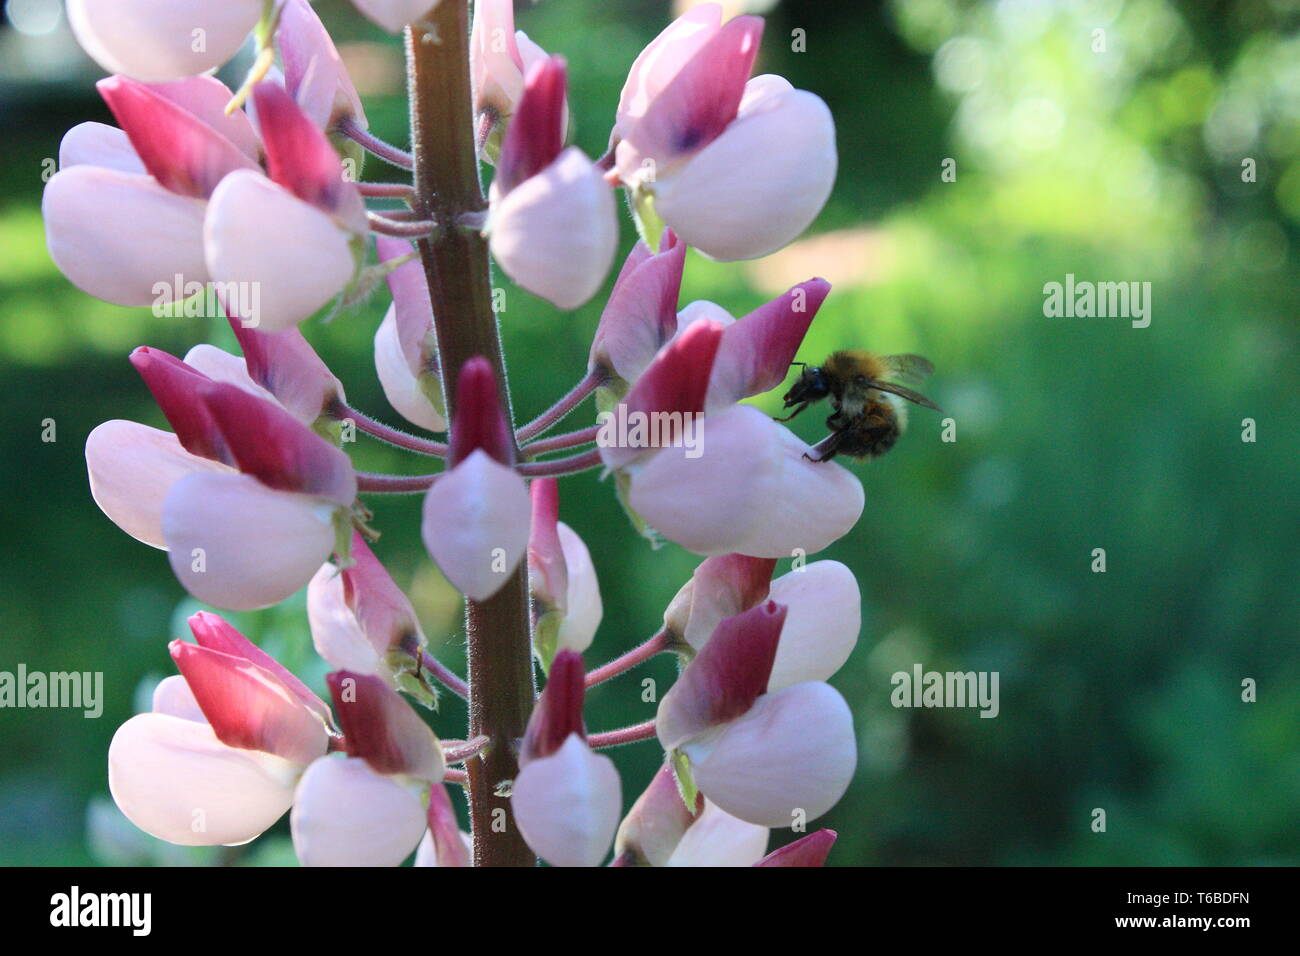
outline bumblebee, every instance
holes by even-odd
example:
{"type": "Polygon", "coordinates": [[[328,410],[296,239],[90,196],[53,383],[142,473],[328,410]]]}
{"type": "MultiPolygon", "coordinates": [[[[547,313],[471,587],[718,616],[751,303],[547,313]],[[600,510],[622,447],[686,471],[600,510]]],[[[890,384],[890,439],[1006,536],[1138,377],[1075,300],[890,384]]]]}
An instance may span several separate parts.
{"type": "Polygon", "coordinates": [[[943,411],[922,394],[891,380],[896,378],[917,385],[933,371],[933,366],[926,358],[911,354],[879,356],[864,351],[846,350],[832,353],[820,367],[795,362],[802,370],[800,376],[784,397],[784,407],[794,411],[777,421],[788,421],[815,402],[828,397],[833,411],[825,423],[832,432],[804,456],[814,461],[827,461],[840,454],[859,459],[879,457],[891,449],[906,427],[907,407],[901,399],[938,411],[943,411]]]}

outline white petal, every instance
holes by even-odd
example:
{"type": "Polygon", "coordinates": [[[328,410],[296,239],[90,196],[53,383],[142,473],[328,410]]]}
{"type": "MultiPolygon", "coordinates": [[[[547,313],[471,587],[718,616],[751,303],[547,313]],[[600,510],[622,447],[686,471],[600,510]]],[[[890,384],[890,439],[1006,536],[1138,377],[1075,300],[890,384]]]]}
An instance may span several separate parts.
{"type": "Polygon", "coordinates": [[[706,801],[704,811],[689,827],[665,865],[672,867],[750,867],[765,855],[769,836],[769,828],[741,820],[727,813],[711,801],[706,801]]]}
{"type": "Polygon", "coordinates": [[[416,787],[374,772],[363,759],[337,756],[316,759],[304,774],[295,794],[291,822],[294,847],[303,866],[397,866],[415,849],[425,828],[424,809],[416,787]]]}
{"type": "Polygon", "coordinates": [[[712,258],[727,261],[755,258],[776,251],[800,235],[813,221],[831,193],[837,165],[834,124],[825,102],[808,91],[792,90],[780,95],[760,97],[757,109],[741,115],[719,136],[670,177],[663,177],[656,187],[656,213],[686,242],[712,258]]]}
{"type": "Polygon", "coordinates": [[[586,302],[599,289],[612,262],[617,242],[617,218],[612,190],[586,156],[574,146],[563,152],[547,169],[523,182],[503,198],[494,198],[490,224],[491,251],[504,271],[521,286],[564,309],[574,309],[586,302]]]}
{"type": "Polygon", "coordinates": [[[703,420],[696,458],[688,448],[665,447],[630,466],[631,484],[629,499],[632,508],[663,536],[698,554],[716,555],[734,552],[751,556],[780,558],[820,551],[849,531],[861,513],[864,500],[861,485],[851,473],[832,462],[812,462],[802,456],[810,449],[791,432],[751,406],[737,406],[703,420]]]}
{"type": "Polygon", "coordinates": [[[406,24],[421,20],[435,8],[440,0],[352,0],[357,9],[379,26],[391,33],[400,33],[406,24]]]}
{"type": "Polygon", "coordinates": [[[84,122],[70,129],[64,136],[60,144],[58,167],[62,170],[77,165],[88,165],[108,168],[135,175],[146,175],[146,170],[125,132],[119,128],[96,122],[84,122]]]}
{"type": "Polygon", "coordinates": [[[203,230],[208,270],[215,281],[241,283],[238,316],[246,326],[269,332],[285,330],[310,316],[341,293],[352,277],[356,267],[348,233],[338,227],[330,217],[254,171],[243,170],[227,175],[213,192],[203,230]]]}
{"type": "Polygon", "coordinates": [[[258,751],[231,748],[219,742],[208,724],[165,714],[141,714],[130,719],[116,731],[108,753],[110,791],[119,808],[139,828],[156,837],[181,845],[240,844],[254,838],[275,822],[289,807],[300,768],[281,758],[258,751]]]}
{"type": "Polygon", "coordinates": [[[695,781],[707,798],[738,818],[769,827],[787,827],[799,820],[811,821],[825,813],[841,798],[851,780],[856,766],[856,745],[849,707],[837,691],[824,683],[806,683],[761,696],[746,714],[680,749],[689,757],[695,781]]]}
{"type": "Polygon", "coordinates": [[[557,530],[567,569],[568,583],[565,614],[559,629],[557,647],[583,652],[590,646],[603,615],[603,607],[595,569],[589,551],[580,537],[565,523],[557,521],[557,530]]]}
{"type": "Polygon", "coordinates": [[[269,606],[285,599],[304,586],[330,554],[335,540],[334,505],[308,496],[270,489],[246,475],[205,473],[187,476],[174,484],[164,501],[162,527],[174,573],[192,595],[217,607],[242,610],[269,606]]]}
{"type": "MultiPolygon", "coordinates": [[[[437,852],[431,833],[427,829],[417,848],[414,866],[419,867],[435,867],[440,865],[438,861],[437,852]]],[[[462,832],[461,837],[467,852],[472,858],[472,839],[469,834],[462,832]]]]}
{"type": "Polygon", "coordinates": [[[92,496],[102,511],[126,533],[156,548],[166,548],[162,527],[163,504],[167,493],[175,482],[188,475],[201,472],[232,473],[228,466],[185,452],[174,434],[129,421],[113,420],[97,426],[87,438],[86,457],[92,496]]]}
{"type": "Polygon", "coordinates": [[[421,387],[402,351],[398,331],[395,307],[391,305],[375,336],[374,345],[376,371],[386,397],[395,410],[408,421],[430,431],[438,432],[446,429],[446,420],[435,408],[421,387]]]}
{"type": "Polygon", "coordinates": [[[80,46],[109,73],[119,73],[147,82],[161,82],[199,74],[226,63],[242,45],[262,14],[263,0],[222,0],[216,3],[205,0],[67,0],[67,17],[80,46]]]}
{"type": "Polygon", "coordinates": [[[426,495],[423,510],[422,534],[427,550],[452,585],[474,600],[483,600],[499,591],[527,551],[532,506],[524,480],[515,472],[500,464],[480,449],[436,480],[426,495]]]}
{"type": "Polygon", "coordinates": [[[817,561],[773,581],[769,598],[788,607],[768,688],[769,692],[809,681],[822,681],[832,676],[847,660],[856,644],[860,628],[861,600],[859,588],[852,572],[844,565],[835,561],[817,561]]]}
{"type": "Polygon", "coordinates": [[[517,826],[531,849],[553,866],[598,866],[606,857],[618,825],[621,808],[621,781],[611,760],[592,751],[578,735],[572,734],[552,756],[531,761],[518,775],[513,784],[511,800],[517,826]]]}
{"type": "Polygon", "coordinates": [[[151,177],[96,166],[75,165],[56,174],[45,187],[42,206],[49,252],[56,265],[77,287],[98,298],[120,305],[141,306],[159,302],[160,291],[170,294],[177,275],[186,283],[207,281],[208,275],[203,252],[203,202],[167,191],[151,177]]]}
{"type": "Polygon", "coordinates": [[[307,598],[307,612],[314,647],[323,659],[335,670],[345,670],[367,675],[384,673],[379,654],[366,637],[352,611],[345,603],[343,579],[336,565],[327,563],[321,566],[308,585],[307,598]]]}
{"type": "Polygon", "coordinates": [[[197,702],[185,678],[179,675],[173,675],[163,679],[155,688],[152,697],[152,712],[207,724],[207,720],[197,702]]]}

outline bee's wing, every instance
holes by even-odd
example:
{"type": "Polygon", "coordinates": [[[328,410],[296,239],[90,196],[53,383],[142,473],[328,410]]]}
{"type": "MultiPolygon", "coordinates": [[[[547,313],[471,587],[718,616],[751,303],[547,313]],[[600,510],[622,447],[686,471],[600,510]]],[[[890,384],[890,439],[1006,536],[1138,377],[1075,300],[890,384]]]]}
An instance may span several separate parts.
{"type": "Polygon", "coordinates": [[[894,394],[918,405],[938,411],[942,413],[942,409],[920,393],[894,383],[877,381],[872,381],[870,387],[876,390],[894,394]]]}
{"type": "Polygon", "coordinates": [[[934,368],[929,360],[919,355],[911,354],[900,354],[880,357],[881,364],[898,379],[911,384],[919,384],[933,372],[934,368]]]}

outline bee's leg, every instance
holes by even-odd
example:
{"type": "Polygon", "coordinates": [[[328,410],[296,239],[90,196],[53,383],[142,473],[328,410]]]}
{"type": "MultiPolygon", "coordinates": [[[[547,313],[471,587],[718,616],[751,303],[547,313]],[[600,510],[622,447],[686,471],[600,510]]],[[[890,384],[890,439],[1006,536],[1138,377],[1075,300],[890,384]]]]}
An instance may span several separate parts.
{"type": "Polygon", "coordinates": [[[809,402],[804,401],[799,403],[791,413],[783,417],[778,417],[774,418],[775,421],[782,422],[789,421],[801,412],[808,406],[809,402]]]}
{"type": "Polygon", "coordinates": [[[842,440],[842,432],[833,432],[809,450],[815,454],[804,453],[803,457],[813,462],[823,462],[832,460],[836,455],[842,440]]]}

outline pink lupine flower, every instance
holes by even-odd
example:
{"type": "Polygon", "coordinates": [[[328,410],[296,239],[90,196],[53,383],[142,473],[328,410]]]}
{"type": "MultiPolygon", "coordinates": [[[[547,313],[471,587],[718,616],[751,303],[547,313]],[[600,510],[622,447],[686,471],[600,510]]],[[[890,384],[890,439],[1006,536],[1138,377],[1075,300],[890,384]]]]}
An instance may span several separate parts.
{"type": "Polygon", "coordinates": [[[348,72],[331,38],[308,0],[286,0],[281,9],[276,38],[284,65],[285,87],[305,113],[322,129],[334,129],[342,119],[350,119],[363,129],[368,125],[363,106],[348,72]]]}
{"type": "Polygon", "coordinates": [[[677,307],[687,247],[668,229],[660,244],[660,251],[654,254],[644,241],[638,241],[629,254],[610,294],[593,339],[589,360],[589,370],[599,369],[628,383],[636,382],[663,346],[678,333],[677,307]]]}
{"type": "Polygon", "coordinates": [[[664,31],[634,64],[622,97],[614,131],[617,176],[640,200],[652,199],[654,213],[688,243],[713,258],[728,261],[763,256],[789,243],[812,222],[830,194],[836,170],[834,123],[824,102],[812,93],[796,90],[780,76],[749,77],[763,29],[762,19],[744,15],[721,25],[721,7],[710,3],[694,9],[664,31]]]}
{"type": "Polygon", "coordinates": [[[291,825],[295,850],[304,866],[396,866],[415,850],[427,827],[422,795],[438,788],[446,767],[435,735],[389,685],[379,677],[339,671],[327,678],[348,752],[316,760],[303,775],[294,795],[291,825]]]}
{"type": "Polygon", "coordinates": [[[525,482],[513,469],[513,439],[500,402],[495,377],[488,362],[480,357],[467,360],[457,381],[459,417],[453,422],[447,470],[433,483],[424,499],[422,535],[427,551],[453,585],[474,600],[483,600],[499,591],[524,556],[528,545],[531,506],[525,482]]]}
{"type": "Polygon", "coordinates": [[[759,867],[823,867],[826,859],[838,836],[836,831],[828,829],[821,829],[772,852],[753,865],[759,867]]]}
{"type": "Polygon", "coordinates": [[[216,615],[200,613],[189,620],[198,644],[171,643],[171,655],[184,676],[167,678],[155,690],[152,712],[135,716],[118,728],[109,750],[109,786],[116,804],[136,826],[156,837],[188,846],[246,843],[271,825],[289,808],[297,780],[309,763],[326,753],[329,738],[328,709],[301,682],[216,615]]]}
{"type": "Polygon", "coordinates": [[[740,819],[770,827],[783,827],[821,816],[840,799],[852,777],[857,759],[851,715],[842,697],[825,683],[807,682],[773,692],[766,691],[787,609],[771,601],[723,622],[660,703],[656,723],[657,734],[665,749],[685,757],[694,783],[705,796],[740,819]]]}
{"type": "MultiPolygon", "coordinates": [[[[471,68],[474,96],[474,111],[476,116],[487,114],[495,124],[508,121],[515,111],[524,90],[525,77],[535,64],[546,58],[546,53],[523,32],[514,30],[513,0],[479,0],[474,5],[471,41],[471,68]]],[[[567,126],[567,107],[563,126],[567,126]]]]}
{"type": "Polygon", "coordinates": [[[767,690],[773,691],[808,681],[826,680],[839,670],[855,647],[860,627],[860,591],[851,570],[837,561],[817,561],[770,580],[776,561],[733,554],[706,559],[673,599],[665,613],[665,628],[677,639],[698,650],[703,647],[721,622],[770,599],[788,608],[767,690]]]}
{"type": "Polygon", "coordinates": [[[406,24],[418,21],[430,13],[441,0],[353,0],[354,6],[369,19],[390,33],[400,33],[406,24]]]}
{"type": "MultiPolygon", "coordinates": [[[[761,557],[782,557],[821,550],[850,530],[861,512],[864,499],[861,485],[851,472],[805,458],[810,448],[790,431],[752,407],[741,405],[710,413],[699,426],[704,444],[696,452],[682,444],[667,447],[635,448],[602,446],[600,452],[606,466],[626,474],[628,506],[658,533],[692,551],[705,555],[732,552],[761,557]]],[[[748,318],[728,327],[710,318],[692,322],[663,349],[621,403],[621,413],[702,415],[720,394],[731,398],[770,381],[773,357],[782,358],[791,346],[785,336],[773,336],[766,320],[748,324],[748,318]]]]}
{"type": "Polygon", "coordinates": [[[99,90],[123,128],[74,128],[61,146],[61,170],[46,185],[42,206],[50,255],[58,267],[80,288],[94,296],[121,305],[147,305],[159,300],[159,284],[169,290],[176,276],[203,283],[209,279],[203,248],[203,222],[208,198],[226,173],[258,167],[247,151],[251,127],[242,112],[220,121],[211,107],[230,91],[217,81],[206,77],[152,87],[119,76],[100,81],[99,90]]]}
{"type": "Polygon", "coordinates": [[[426,641],[411,604],[358,532],[354,532],[350,549],[351,565],[341,570],[333,564],[324,564],[309,583],[307,594],[307,608],[313,643],[318,653],[335,669],[367,675],[378,675],[395,684],[397,666],[413,666],[426,641]]]}
{"type": "Polygon", "coordinates": [[[565,67],[562,58],[553,57],[537,63],[530,72],[522,99],[505,136],[490,193],[490,212],[486,228],[493,255],[504,271],[521,286],[564,309],[575,309],[595,294],[610,266],[618,240],[614,197],[600,172],[578,147],[564,148],[565,67]]]}
{"type": "Polygon", "coordinates": [[[545,668],[557,650],[566,649],[580,653],[589,647],[602,618],[603,610],[595,569],[586,545],[573,529],[558,520],[559,500],[556,479],[535,479],[529,488],[532,504],[531,533],[528,550],[530,590],[533,598],[535,648],[545,668]]]}
{"type": "MultiPolygon", "coordinates": [[[[400,266],[388,274],[387,281],[393,300],[375,335],[374,346],[376,372],[389,403],[408,421],[430,431],[438,432],[447,429],[443,407],[434,326],[427,281],[422,264],[416,259],[400,266]]],[[[377,235],[376,244],[380,261],[386,263],[414,253],[407,241],[377,235]]]]}
{"type": "Polygon", "coordinates": [[[339,523],[346,520],[356,493],[356,479],[347,456],[301,424],[282,408],[236,385],[216,381],[167,354],[140,348],[131,357],[175,431],[175,445],[159,432],[129,423],[109,423],[92,433],[87,443],[87,462],[96,499],[108,516],[131,534],[169,551],[169,559],[179,579],[195,596],[219,606],[241,609],[276,603],[306,584],[334,548],[339,523]]]}
{"type": "Polygon", "coordinates": [[[521,834],[535,853],[554,866],[598,866],[605,857],[616,831],[621,804],[621,782],[611,760],[592,751],[586,742],[582,718],[584,672],[580,655],[564,649],[555,656],[545,688],[537,702],[521,747],[519,774],[513,782],[511,802],[521,834]]]}
{"type": "Polygon", "coordinates": [[[221,66],[238,51],[263,14],[263,0],[223,0],[218,4],[208,0],[67,0],[68,21],[80,45],[106,72],[119,73],[147,82],[159,82],[193,76],[221,66]]]}
{"type": "Polygon", "coordinates": [[[245,301],[233,316],[248,325],[272,332],[286,330],[314,313],[343,291],[357,271],[357,244],[366,231],[365,205],[355,183],[347,180],[339,157],[325,135],[283,88],[271,82],[258,83],[253,94],[267,158],[266,175],[248,168],[226,176],[212,193],[204,221],[204,248],[208,272],[215,281],[242,283],[260,290],[256,312],[245,301]]]}
{"type": "Polygon", "coordinates": [[[660,769],[620,825],[616,838],[614,866],[696,867],[709,866],[751,866],[763,857],[769,838],[769,828],[739,820],[697,793],[694,813],[684,803],[672,770],[666,766],[660,769]]]}

